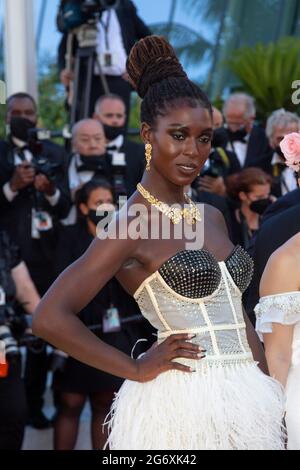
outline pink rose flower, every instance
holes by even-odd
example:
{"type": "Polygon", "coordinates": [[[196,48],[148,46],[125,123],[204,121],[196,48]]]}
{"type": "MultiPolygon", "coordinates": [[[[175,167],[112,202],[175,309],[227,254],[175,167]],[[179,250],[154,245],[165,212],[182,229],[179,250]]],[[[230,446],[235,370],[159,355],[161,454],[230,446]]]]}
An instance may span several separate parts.
{"type": "Polygon", "coordinates": [[[292,169],[296,171],[300,171],[300,133],[293,133],[286,135],[280,145],[281,149],[285,157],[287,166],[292,169]]]}

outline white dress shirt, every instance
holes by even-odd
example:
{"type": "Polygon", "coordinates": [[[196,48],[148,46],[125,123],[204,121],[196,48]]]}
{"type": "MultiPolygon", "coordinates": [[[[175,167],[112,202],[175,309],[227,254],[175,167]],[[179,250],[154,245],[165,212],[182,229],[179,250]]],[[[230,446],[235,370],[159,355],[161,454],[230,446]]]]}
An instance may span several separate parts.
{"type": "MultiPolygon", "coordinates": [[[[103,11],[101,20],[98,24],[98,32],[97,51],[103,73],[106,75],[121,76],[126,72],[126,68],[127,54],[124,46],[121,29],[117,14],[114,10],[103,11]],[[106,66],[104,56],[106,54],[111,54],[112,63],[111,66],[106,66]]],[[[95,68],[95,75],[100,75],[97,65],[95,68]]]]}
{"type": "Polygon", "coordinates": [[[249,140],[249,136],[248,134],[245,138],[246,143],[237,141],[235,142],[229,142],[227,146],[227,150],[232,151],[235,153],[238,159],[242,169],[243,168],[244,168],[246,161],[249,140]]]}

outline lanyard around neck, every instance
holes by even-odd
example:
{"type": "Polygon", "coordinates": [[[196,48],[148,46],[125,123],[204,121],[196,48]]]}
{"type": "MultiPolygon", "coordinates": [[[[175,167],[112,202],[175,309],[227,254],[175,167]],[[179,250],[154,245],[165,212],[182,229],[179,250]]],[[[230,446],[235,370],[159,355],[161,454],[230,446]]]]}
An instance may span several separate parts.
{"type": "Polygon", "coordinates": [[[109,37],[108,39],[109,34],[109,30],[111,18],[111,10],[109,10],[107,16],[107,20],[105,24],[101,18],[100,21],[101,25],[103,26],[105,38],[105,42],[106,50],[109,50],[109,37]]]}

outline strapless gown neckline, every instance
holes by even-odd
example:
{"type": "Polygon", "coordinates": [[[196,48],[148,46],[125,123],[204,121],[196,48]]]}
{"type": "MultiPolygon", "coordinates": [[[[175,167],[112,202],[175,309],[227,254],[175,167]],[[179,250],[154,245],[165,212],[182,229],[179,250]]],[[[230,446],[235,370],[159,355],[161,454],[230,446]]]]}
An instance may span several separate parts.
{"type": "MultiPolygon", "coordinates": [[[[158,277],[166,286],[171,292],[172,290],[175,295],[179,295],[166,282],[162,277],[161,274],[162,271],[166,265],[185,253],[204,253],[210,256],[212,259],[220,268],[228,263],[235,254],[237,250],[242,249],[241,245],[236,245],[226,259],[222,261],[218,261],[215,255],[208,250],[204,248],[203,249],[191,250],[184,249],[180,250],[163,262],[159,268],[151,274],[144,279],[136,290],[133,295],[134,299],[136,300],[145,287],[153,278],[158,277]]],[[[239,293],[241,291],[234,281],[228,270],[226,270],[232,283],[239,293]]],[[[203,300],[205,297],[195,298],[192,299],[188,297],[180,295],[180,297],[190,300],[194,301],[199,300],[203,300]]],[[[218,286],[212,294],[207,297],[213,297],[218,291],[220,287],[221,282],[221,278],[218,286]]]]}

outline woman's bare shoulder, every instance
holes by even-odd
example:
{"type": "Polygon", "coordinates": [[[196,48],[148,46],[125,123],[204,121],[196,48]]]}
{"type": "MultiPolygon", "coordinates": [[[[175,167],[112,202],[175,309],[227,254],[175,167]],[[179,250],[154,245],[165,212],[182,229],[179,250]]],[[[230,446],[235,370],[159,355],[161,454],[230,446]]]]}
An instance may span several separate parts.
{"type": "Polygon", "coordinates": [[[298,291],[300,287],[300,234],[298,234],[290,239],[272,254],[267,264],[261,281],[260,290],[261,297],[263,296],[294,291],[298,291]]]}

